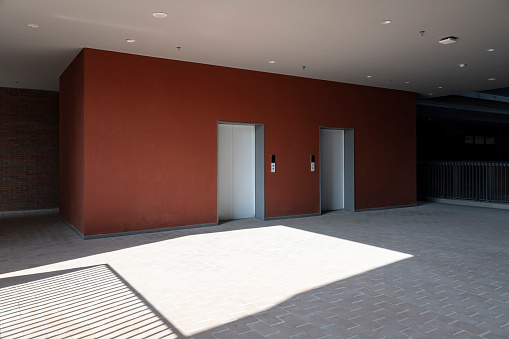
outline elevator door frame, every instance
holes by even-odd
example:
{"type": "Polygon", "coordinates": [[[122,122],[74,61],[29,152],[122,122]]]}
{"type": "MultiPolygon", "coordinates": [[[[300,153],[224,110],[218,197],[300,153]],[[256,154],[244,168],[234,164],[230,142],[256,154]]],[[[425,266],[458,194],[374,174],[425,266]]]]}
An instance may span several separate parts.
{"type": "Polygon", "coordinates": [[[216,220],[219,224],[219,214],[218,210],[219,204],[219,190],[218,179],[219,173],[217,172],[218,168],[219,154],[219,124],[234,125],[255,126],[255,219],[265,220],[265,215],[264,168],[264,124],[256,123],[237,122],[227,121],[217,121],[216,130],[216,205],[216,220]]]}
{"type": "Polygon", "coordinates": [[[320,181],[319,186],[320,190],[320,213],[323,213],[322,208],[322,148],[321,131],[322,129],[337,130],[344,130],[344,170],[343,168],[344,176],[343,188],[344,192],[343,209],[347,211],[355,211],[355,171],[354,164],[355,166],[354,155],[354,128],[340,128],[336,127],[320,126],[319,129],[319,157],[320,181]]]}

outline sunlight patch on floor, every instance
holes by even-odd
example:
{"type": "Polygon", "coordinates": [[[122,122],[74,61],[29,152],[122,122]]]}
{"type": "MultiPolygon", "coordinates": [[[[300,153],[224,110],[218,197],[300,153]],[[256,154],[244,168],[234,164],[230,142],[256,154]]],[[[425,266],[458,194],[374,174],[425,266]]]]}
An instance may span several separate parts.
{"type": "MultiPolygon", "coordinates": [[[[15,272],[8,274],[12,279],[17,275],[56,269],[65,269],[102,264],[108,264],[172,324],[185,334],[190,335],[266,310],[301,293],[357,275],[410,257],[412,255],[285,226],[274,226],[189,235],[57,263],[34,269],[15,272]]],[[[158,234],[152,234],[151,241],[158,234]]]]}

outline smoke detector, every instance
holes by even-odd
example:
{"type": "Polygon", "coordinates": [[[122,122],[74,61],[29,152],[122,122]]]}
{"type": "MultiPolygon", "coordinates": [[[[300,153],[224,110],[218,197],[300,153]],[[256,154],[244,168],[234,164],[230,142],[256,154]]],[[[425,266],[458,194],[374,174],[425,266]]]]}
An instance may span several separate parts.
{"type": "Polygon", "coordinates": [[[447,37],[440,40],[439,43],[442,44],[446,45],[451,44],[457,42],[458,38],[450,36],[451,37],[447,37]]]}

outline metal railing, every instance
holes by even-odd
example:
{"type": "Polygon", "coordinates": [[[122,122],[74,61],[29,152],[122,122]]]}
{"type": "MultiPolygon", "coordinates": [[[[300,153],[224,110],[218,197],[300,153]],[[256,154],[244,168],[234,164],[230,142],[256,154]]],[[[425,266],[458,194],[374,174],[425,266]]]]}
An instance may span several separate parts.
{"type": "Polygon", "coordinates": [[[464,161],[442,161],[438,162],[417,162],[417,189],[418,197],[423,198],[468,199],[469,200],[493,202],[509,202],[509,162],[464,161]]]}

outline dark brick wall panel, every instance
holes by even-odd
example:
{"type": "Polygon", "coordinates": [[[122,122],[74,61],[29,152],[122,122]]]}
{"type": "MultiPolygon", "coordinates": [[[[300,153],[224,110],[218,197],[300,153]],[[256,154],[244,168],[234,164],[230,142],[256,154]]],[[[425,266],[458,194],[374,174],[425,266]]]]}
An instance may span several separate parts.
{"type": "Polygon", "coordinates": [[[26,89],[6,88],[0,87],[0,211],[10,211],[55,208],[59,207],[59,158],[59,115],[58,111],[59,103],[58,92],[26,89]]]}

